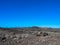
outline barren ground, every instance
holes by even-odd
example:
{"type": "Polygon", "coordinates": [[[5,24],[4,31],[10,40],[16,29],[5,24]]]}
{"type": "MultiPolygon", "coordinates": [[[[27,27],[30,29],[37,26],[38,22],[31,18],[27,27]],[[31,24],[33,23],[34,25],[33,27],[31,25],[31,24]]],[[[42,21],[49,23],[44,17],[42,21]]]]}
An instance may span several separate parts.
{"type": "Polygon", "coordinates": [[[29,28],[25,29],[27,28],[17,29],[2,29],[4,28],[0,29],[0,45],[60,45],[60,29],[52,29],[50,28],[51,29],[43,28],[45,29],[39,28],[29,28]]]}

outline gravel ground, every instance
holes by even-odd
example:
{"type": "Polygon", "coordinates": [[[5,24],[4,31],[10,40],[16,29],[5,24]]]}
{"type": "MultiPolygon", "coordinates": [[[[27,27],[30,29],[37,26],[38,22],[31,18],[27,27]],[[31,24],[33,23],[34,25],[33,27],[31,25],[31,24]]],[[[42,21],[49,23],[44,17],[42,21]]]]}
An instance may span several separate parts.
{"type": "Polygon", "coordinates": [[[56,32],[50,32],[46,31],[48,32],[35,31],[30,31],[28,32],[29,31],[25,31],[29,33],[17,33],[10,31],[12,32],[6,31],[2,31],[0,28],[0,45],[60,45],[60,33],[56,32]]]}

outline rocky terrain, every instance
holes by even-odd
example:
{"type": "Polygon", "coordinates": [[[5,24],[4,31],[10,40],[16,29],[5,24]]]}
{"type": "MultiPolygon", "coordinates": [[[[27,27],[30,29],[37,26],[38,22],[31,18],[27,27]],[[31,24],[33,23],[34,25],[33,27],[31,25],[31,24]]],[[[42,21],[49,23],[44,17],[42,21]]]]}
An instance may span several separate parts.
{"type": "Polygon", "coordinates": [[[0,45],[60,45],[60,29],[58,28],[48,28],[34,27],[27,27],[23,28],[0,28],[0,45]]]}

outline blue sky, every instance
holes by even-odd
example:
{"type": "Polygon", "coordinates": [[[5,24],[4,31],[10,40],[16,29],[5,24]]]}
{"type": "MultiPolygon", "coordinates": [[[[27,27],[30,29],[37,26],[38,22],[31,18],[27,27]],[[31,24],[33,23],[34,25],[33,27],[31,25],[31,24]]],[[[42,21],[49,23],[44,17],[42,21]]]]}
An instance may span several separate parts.
{"type": "Polygon", "coordinates": [[[0,26],[3,27],[19,27],[32,26],[41,26],[46,27],[44,26],[49,27],[60,27],[60,0],[0,0],[0,26]]]}

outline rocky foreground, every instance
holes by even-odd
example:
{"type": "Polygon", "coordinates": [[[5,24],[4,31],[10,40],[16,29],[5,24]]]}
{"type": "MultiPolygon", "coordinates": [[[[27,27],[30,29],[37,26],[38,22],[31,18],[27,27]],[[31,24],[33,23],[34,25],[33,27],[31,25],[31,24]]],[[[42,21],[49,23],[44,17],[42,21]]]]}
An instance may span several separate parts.
{"type": "Polygon", "coordinates": [[[25,29],[27,28],[17,29],[5,29],[1,28],[0,31],[0,45],[60,45],[60,32],[55,30],[55,31],[52,29],[51,28],[49,29],[54,31],[48,31],[48,29],[44,28],[44,30],[40,28],[33,28],[25,29]]]}

